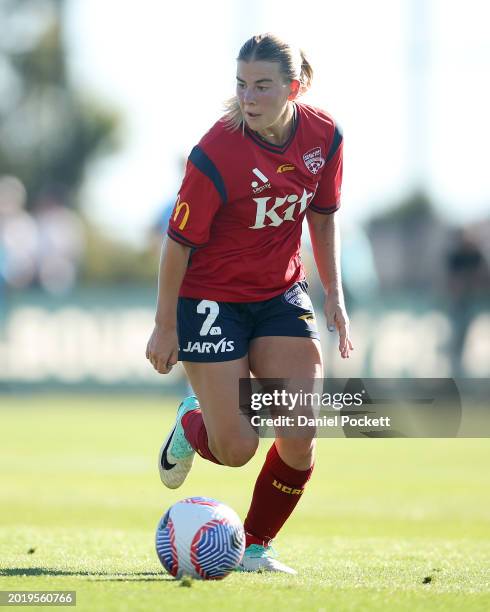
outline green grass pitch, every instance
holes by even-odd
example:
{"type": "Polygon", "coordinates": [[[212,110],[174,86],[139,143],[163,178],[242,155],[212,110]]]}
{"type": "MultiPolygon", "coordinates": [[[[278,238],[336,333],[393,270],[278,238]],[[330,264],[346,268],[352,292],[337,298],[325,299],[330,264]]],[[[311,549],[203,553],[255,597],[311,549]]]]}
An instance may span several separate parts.
{"type": "Polygon", "coordinates": [[[0,395],[0,590],[77,590],[77,610],[98,611],[209,610],[379,610],[490,610],[490,439],[401,440],[320,439],[315,473],[299,506],[275,542],[282,560],[299,569],[299,576],[235,574],[220,582],[192,582],[189,588],[165,575],[154,552],[154,532],[158,520],[168,506],[185,496],[204,495],[221,499],[244,517],[257,471],[270,441],[263,441],[255,459],[242,469],[222,468],[196,458],[193,470],[182,489],[168,492],[159,482],[155,459],[162,439],[174,418],[176,404],[171,398],[78,396],[14,398],[0,395]]]}

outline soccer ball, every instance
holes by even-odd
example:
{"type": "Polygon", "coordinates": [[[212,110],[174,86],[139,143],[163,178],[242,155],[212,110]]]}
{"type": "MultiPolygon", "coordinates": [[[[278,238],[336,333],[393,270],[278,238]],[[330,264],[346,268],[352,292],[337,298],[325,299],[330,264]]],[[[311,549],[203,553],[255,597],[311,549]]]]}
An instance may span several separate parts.
{"type": "Polygon", "coordinates": [[[245,535],[243,526],[238,516],[231,508],[216,500],[204,497],[190,497],[182,500],[170,507],[159,522],[156,532],[156,552],[164,568],[175,578],[188,576],[199,579],[221,579],[227,576],[240,562],[243,556],[245,547],[245,535]]]}

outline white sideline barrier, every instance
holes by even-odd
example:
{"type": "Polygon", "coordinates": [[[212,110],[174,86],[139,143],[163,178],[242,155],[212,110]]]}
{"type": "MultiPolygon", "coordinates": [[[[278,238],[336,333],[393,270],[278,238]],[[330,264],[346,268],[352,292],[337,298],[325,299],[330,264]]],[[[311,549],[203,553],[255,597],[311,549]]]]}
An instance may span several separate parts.
{"type": "MultiPolygon", "coordinates": [[[[9,314],[0,333],[0,381],[33,383],[50,380],[62,383],[79,383],[92,380],[102,384],[139,383],[154,385],[175,385],[185,375],[180,364],[167,376],[157,375],[145,357],[146,342],[153,327],[154,312],[149,308],[87,309],[71,306],[53,310],[30,306],[17,308],[9,314]]],[[[327,331],[322,313],[317,314],[324,350],[326,375],[332,377],[365,376],[367,362],[372,377],[451,377],[451,365],[449,351],[452,333],[450,321],[444,313],[432,310],[419,315],[403,310],[385,312],[375,316],[360,309],[352,317],[351,325],[355,349],[349,361],[340,359],[337,348],[338,336],[327,331]]],[[[462,358],[466,377],[490,377],[490,314],[484,313],[475,317],[468,330],[462,358]]]]}

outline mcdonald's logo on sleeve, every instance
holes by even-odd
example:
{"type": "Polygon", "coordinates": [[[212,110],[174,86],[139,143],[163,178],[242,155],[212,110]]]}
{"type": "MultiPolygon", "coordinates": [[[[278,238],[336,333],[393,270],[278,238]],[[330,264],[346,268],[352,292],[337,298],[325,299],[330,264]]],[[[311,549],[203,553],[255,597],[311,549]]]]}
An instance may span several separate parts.
{"type": "Polygon", "coordinates": [[[180,203],[180,195],[174,208],[173,221],[177,223],[177,220],[180,216],[182,212],[182,214],[180,222],[178,226],[179,230],[184,230],[189,218],[190,212],[190,208],[188,203],[184,201],[180,203]]]}

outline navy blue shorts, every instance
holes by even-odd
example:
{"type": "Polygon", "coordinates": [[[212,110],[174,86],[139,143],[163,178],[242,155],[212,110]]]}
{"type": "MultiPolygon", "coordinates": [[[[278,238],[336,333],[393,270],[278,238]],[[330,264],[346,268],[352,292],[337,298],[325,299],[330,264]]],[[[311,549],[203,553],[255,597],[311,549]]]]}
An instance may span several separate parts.
{"type": "Polygon", "coordinates": [[[229,302],[220,302],[190,298],[178,298],[177,321],[179,344],[179,360],[195,362],[220,362],[238,359],[247,354],[250,341],[254,338],[264,336],[276,336],[305,337],[319,339],[312,303],[307,292],[308,285],[306,281],[298,281],[282,294],[264,301],[243,303],[229,302]]]}

